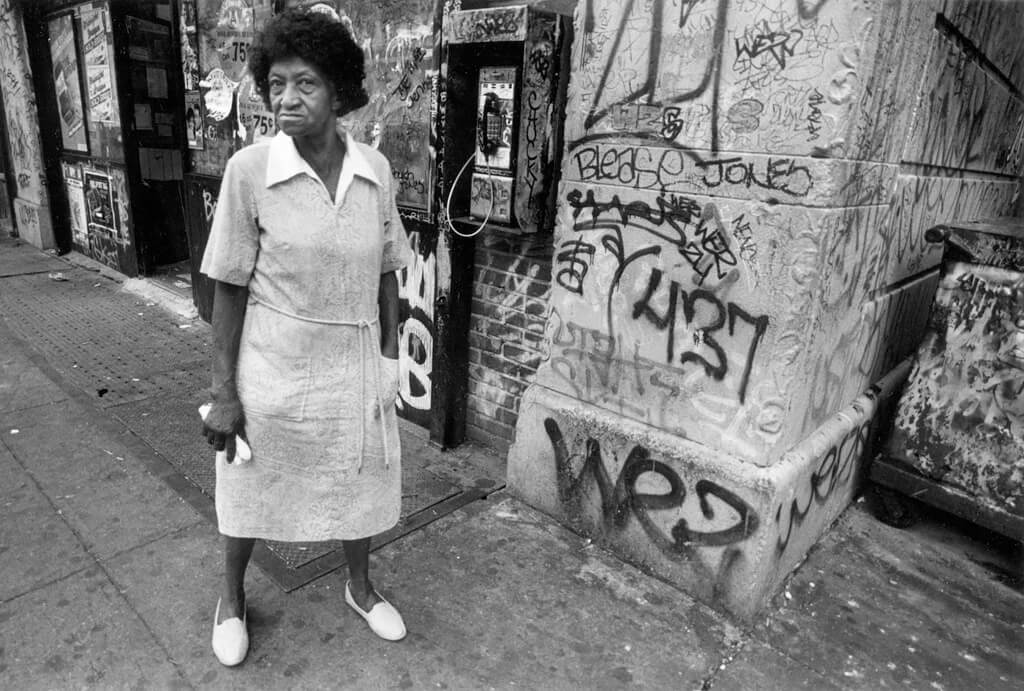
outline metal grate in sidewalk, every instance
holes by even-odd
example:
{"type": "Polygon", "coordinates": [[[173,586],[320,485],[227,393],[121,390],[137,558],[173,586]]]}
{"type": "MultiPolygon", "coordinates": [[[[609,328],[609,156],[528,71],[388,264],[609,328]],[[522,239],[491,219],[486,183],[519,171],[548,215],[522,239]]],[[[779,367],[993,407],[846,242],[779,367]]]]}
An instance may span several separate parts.
{"type": "Polygon", "coordinates": [[[208,384],[210,343],[207,329],[198,329],[190,322],[178,323],[162,307],[120,290],[108,279],[83,269],[68,267],[61,272],[67,280],[55,281],[44,273],[5,277],[0,285],[0,314],[12,331],[39,350],[49,363],[70,381],[95,397],[98,405],[106,408],[151,397],[197,393],[208,384]]]}

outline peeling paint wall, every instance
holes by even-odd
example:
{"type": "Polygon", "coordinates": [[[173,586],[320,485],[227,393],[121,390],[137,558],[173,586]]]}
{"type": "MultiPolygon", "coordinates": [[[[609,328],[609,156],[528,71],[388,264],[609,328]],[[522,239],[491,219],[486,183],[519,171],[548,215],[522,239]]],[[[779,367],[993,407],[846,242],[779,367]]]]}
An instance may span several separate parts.
{"type": "MultiPolygon", "coordinates": [[[[690,488],[707,520],[721,518],[716,505],[786,535],[782,551],[741,551],[754,562],[738,580],[712,568],[716,586],[699,591],[746,613],[794,565],[850,500],[865,447],[846,438],[870,424],[875,403],[834,422],[917,348],[937,284],[941,247],[925,242],[924,232],[938,222],[1009,213],[1019,194],[1024,105],[1020,93],[1024,4],[944,0],[893,1],[705,0],[697,2],[581,0],[576,9],[574,46],[545,356],[523,407],[510,457],[510,483],[523,497],[560,516],[583,519],[604,503],[593,497],[578,505],[543,485],[541,465],[552,464],[557,477],[575,476],[594,454],[585,435],[564,436],[565,449],[554,454],[540,429],[544,419],[587,414],[612,433],[636,423],[668,435],[679,448],[703,449],[701,479],[746,503],[715,502],[690,488]],[[754,481],[759,498],[743,493],[754,481]],[[1016,29],[993,29],[993,21],[1016,29]]],[[[685,557],[669,570],[680,582],[698,582],[713,546],[686,538],[691,521],[675,520],[685,557]]],[[[605,523],[592,523],[613,548],[655,563],[664,540],[641,531],[629,542],[605,523]]],[[[668,520],[677,483],[640,471],[632,481],[655,483],[643,495],[653,521],[668,520]]]]}
{"type": "Polygon", "coordinates": [[[932,323],[901,398],[887,452],[944,485],[960,489],[979,504],[1024,517],[1024,399],[1019,395],[1024,387],[1024,330],[1020,318],[1022,306],[1020,263],[1016,263],[1011,270],[977,264],[953,263],[942,279],[932,323]]]}
{"type": "Polygon", "coordinates": [[[42,249],[47,249],[55,246],[45,180],[35,96],[20,6],[11,0],[0,0],[0,84],[3,95],[11,169],[8,173],[15,179],[17,192],[13,202],[15,221],[19,235],[29,243],[42,249]]]}

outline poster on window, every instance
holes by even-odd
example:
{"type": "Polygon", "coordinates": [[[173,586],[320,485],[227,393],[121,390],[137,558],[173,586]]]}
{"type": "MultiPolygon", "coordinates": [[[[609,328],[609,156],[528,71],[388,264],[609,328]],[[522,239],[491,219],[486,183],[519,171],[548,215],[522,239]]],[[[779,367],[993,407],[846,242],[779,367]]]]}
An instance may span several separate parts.
{"type": "Polygon", "coordinates": [[[88,222],[81,168],[78,165],[66,162],[61,163],[70,213],[70,223],[72,234],[72,241],[76,248],[83,252],[88,253],[89,244],[87,228],[88,222]]]}
{"type": "Polygon", "coordinates": [[[203,116],[201,108],[201,94],[197,91],[191,91],[184,94],[185,102],[185,128],[188,147],[195,150],[204,150],[203,116]]]}
{"type": "Polygon", "coordinates": [[[184,89],[187,92],[199,90],[200,73],[199,66],[198,30],[196,0],[182,0],[179,15],[182,68],[184,89]]]}
{"type": "Polygon", "coordinates": [[[90,231],[104,230],[116,235],[113,198],[110,178],[105,175],[90,171],[84,173],[84,194],[86,202],[87,220],[90,231]]]}
{"type": "Polygon", "coordinates": [[[110,54],[111,39],[108,24],[106,7],[83,7],[81,11],[83,42],[83,52],[85,57],[89,114],[91,120],[95,123],[119,124],[117,109],[116,94],[113,87],[110,54]]]}
{"type": "Polygon", "coordinates": [[[204,109],[207,119],[213,124],[223,123],[229,117],[234,105],[237,88],[246,72],[246,64],[254,33],[254,24],[252,0],[205,0],[199,4],[199,24],[204,28],[200,36],[200,51],[199,60],[204,76],[200,83],[204,96],[204,109]]]}
{"type": "Polygon", "coordinates": [[[50,20],[48,25],[56,98],[64,149],[82,152],[89,152],[84,124],[83,108],[75,43],[73,18],[71,14],[65,14],[50,20]]]}
{"type": "Polygon", "coordinates": [[[273,138],[277,131],[276,119],[257,90],[254,79],[247,72],[237,91],[238,133],[246,145],[273,138]]]}
{"type": "Polygon", "coordinates": [[[254,37],[254,17],[252,0],[220,0],[215,24],[206,36],[205,46],[201,46],[200,62],[204,70],[221,69],[226,77],[237,84],[241,80],[247,69],[248,52],[254,37]]]}

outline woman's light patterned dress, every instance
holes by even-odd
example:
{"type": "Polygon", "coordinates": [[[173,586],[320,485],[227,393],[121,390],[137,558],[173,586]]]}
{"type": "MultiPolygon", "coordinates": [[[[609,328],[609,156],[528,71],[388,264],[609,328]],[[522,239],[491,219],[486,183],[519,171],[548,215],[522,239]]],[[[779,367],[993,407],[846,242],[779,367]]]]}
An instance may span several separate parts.
{"type": "Polygon", "coordinates": [[[394,200],[390,167],[383,155],[349,138],[335,202],[285,134],[236,152],[227,165],[201,270],[213,279],[250,288],[237,367],[237,384],[253,458],[245,464],[217,462],[216,505],[220,532],[226,535],[288,541],[365,538],[388,529],[398,521],[401,504],[401,462],[395,403],[398,376],[393,363],[381,357],[377,299],[380,275],[404,267],[411,252],[394,200]]]}

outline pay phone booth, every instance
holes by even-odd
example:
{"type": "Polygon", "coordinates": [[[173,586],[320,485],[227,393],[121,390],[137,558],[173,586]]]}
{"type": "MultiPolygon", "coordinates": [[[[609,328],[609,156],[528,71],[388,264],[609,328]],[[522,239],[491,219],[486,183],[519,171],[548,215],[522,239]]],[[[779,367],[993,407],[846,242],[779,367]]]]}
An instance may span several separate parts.
{"type": "Polygon", "coordinates": [[[445,32],[449,78],[444,124],[445,138],[444,159],[446,187],[443,198],[446,214],[456,232],[468,236],[487,229],[522,234],[551,229],[557,174],[560,155],[570,28],[565,17],[523,5],[451,12],[446,21],[445,32]]]}

